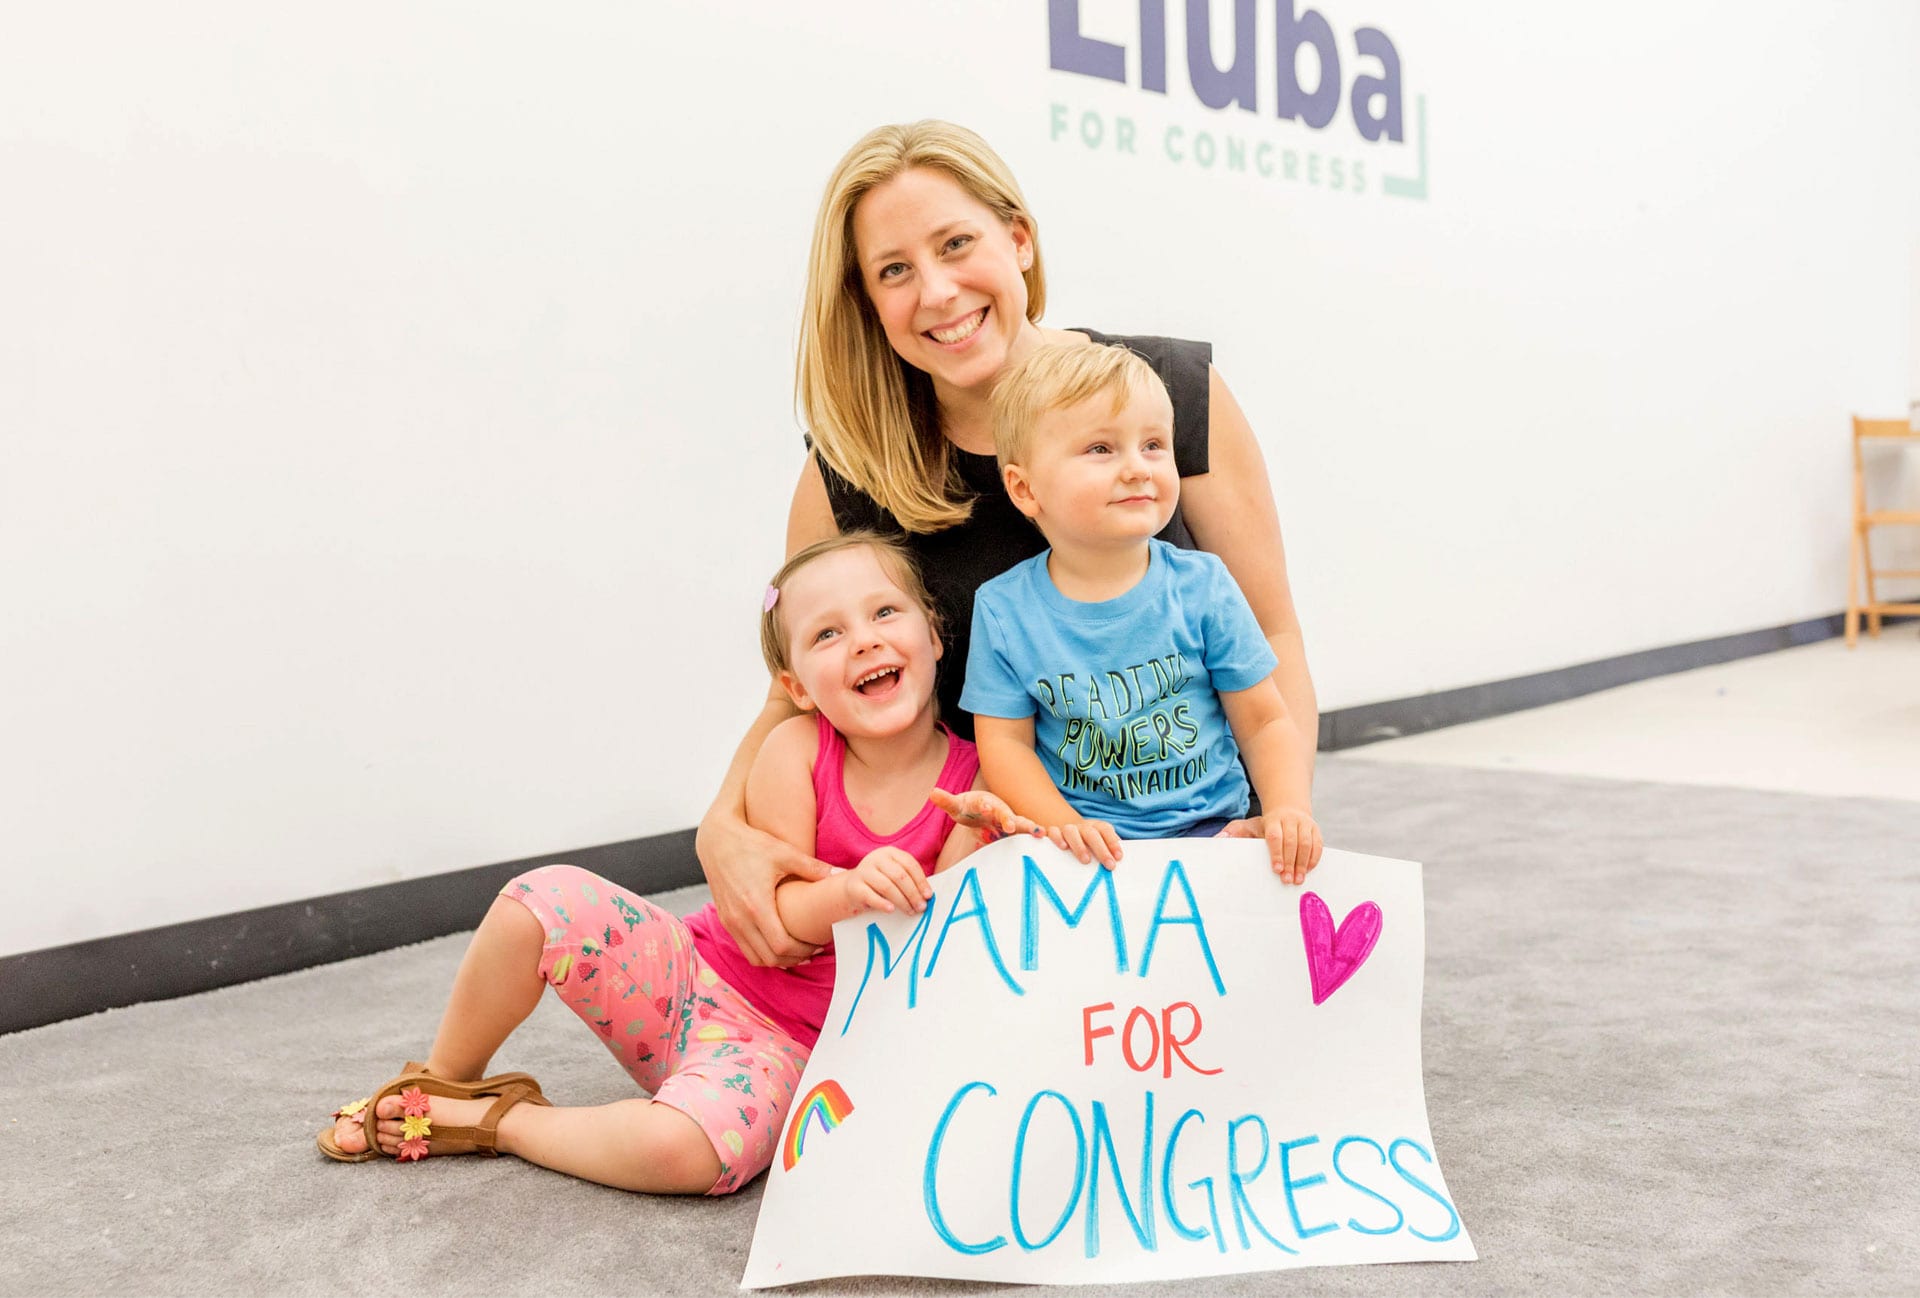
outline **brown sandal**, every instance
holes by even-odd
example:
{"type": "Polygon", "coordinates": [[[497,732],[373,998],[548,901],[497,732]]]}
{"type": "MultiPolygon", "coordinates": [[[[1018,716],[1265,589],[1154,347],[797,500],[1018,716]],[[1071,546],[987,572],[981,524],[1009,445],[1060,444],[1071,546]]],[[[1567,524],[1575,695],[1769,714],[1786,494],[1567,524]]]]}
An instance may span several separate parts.
{"type": "Polygon", "coordinates": [[[478,1153],[496,1157],[497,1123],[506,1112],[520,1102],[549,1106],[536,1079],[524,1072],[511,1072],[473,1082],[444,1079],[429,1072],[423,1064],[410,1061],[402,1072],[369,1097],[341,1107],[334,1118],[359,1116],[368,1142],[366,1150],[348,1153],[337,1144],[331,1125],[316,1136],[317,1147],[332,1160],[358,1163],[382,1157],[376,1138],[378,1101],[389,1095],[400,1094],[406,1104],[403,1121],[406,1138],[396,1156],[399,1161],[415,1161],[428,1155],[428,1140],[441,1145],[438,1154],[478,1153]],[[428,1114],[428,1100],[434,1097],[460,1099],[497,1097],[478,1127],[433,1126],[428,1114]]]}

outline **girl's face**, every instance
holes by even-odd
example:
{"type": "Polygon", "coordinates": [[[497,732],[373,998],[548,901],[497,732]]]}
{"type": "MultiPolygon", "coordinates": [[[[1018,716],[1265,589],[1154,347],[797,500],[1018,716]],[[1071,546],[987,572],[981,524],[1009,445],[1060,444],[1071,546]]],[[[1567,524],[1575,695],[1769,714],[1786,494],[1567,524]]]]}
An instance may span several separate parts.
{"type": "Polygon", "coordinates": [[[779,612],[788,638],[789,667],[780,680],[800,708],[816,708],[840,732],[851,737],[884,738],[903,733],[917,724],[931,724],[936,666],[943,651],[923,609],[899,586],[878,555],[869,547],[862,546],[826,554],[790,576],[780,594],[779,612]]]}
{"type": "Polygon", "coordinates": [[[1006,222],[942,171],[914,167],[867,192],[853,210],[852,228],[860,278],[893,350],[907,363],[931,376],[937,395],[987,389],[1016,354],[1039,341],[1039,332],[1026,317],[1028,298],[1022,271],[1032,264],[1032,242],[1024,224],[1006,222]]]}

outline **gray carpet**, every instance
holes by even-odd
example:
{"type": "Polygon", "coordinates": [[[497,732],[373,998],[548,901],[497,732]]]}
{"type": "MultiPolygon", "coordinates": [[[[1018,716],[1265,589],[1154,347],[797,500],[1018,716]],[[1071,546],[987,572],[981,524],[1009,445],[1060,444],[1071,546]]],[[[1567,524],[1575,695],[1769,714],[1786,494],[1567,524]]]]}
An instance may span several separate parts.
{"type": "MultiPolygon", "coordinates": [[[[1330,842],[1347,849],[1425,861],[1428,905],[1425,1055],[1430,1120],[1448,1181],[1482,1262],[1304,1270],[1153,1286],[1188,1293],[1920,1293],[1920,803],[1824,798],[1325,759],[1317,803],[1330,842]]],[[[424,1050],[464,941],[457,937],[186,999],[131,1008],[0,1038],[0,1294],[733,1294],[758,1208],[758,1186],[726,1201],[647,1199],[572,1181],[508,1159],[335,1166],[311,1146],[327,1112],[424,1050]]],[[[496,1062],[535,1071],[560,1102],[599,1103],[630,1094],[626,1077],[569,1013],[549,999],[496,1062]]],[[[1001,1293],[1001,1286],[865,1279],[801,1287],[805,1294],[1001,1293]]]]}

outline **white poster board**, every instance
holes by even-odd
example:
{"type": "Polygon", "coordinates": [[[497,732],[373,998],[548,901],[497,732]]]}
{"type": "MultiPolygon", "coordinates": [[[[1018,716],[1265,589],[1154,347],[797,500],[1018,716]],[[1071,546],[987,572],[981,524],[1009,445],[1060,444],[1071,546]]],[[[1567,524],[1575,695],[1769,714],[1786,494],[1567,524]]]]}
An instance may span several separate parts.
{"type": "Polygon", "coordinates": [[[1424,944],[1422,881],[1418,864],[1329,850],[1304,887],[1279,883],[1258,841],[1130,841],[1119,869],[1106,873],[1029,838],[994,844],[935,879],[935,897],[923,914],[867,916],[835,927],[839,974],[825,1031],[807,1066],[769,1178],[743,1284],[761,1288],[842,1275],[887,1274],[1030,1282],[1113,1282],[1349,1263],[1476,1258],[1438,1164],[1425,1109],[1419,1048],[1424,944]]]}

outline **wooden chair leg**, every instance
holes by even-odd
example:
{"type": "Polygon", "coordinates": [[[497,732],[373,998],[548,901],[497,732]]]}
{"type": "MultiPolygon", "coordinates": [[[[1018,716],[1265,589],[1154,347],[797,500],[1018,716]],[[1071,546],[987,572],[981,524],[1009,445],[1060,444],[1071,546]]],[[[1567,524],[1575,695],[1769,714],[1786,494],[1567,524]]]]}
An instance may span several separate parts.
{"type": "Polygon", "coordinates": [[[1849,649],[1857,647],[1860,608],[1859,597],[1859,585],[1861,561],[1861,539],[1857,525],[1850,540],[1847,603],[1844,623],[1846,644],[1849,649]]]}
{"type": "Polygon", "coordinates": [[[1876,638],[1881,634],[1881,615],[1878,609],[1879,602],[1871,557],[1869,529],[1864,523],[1859,530],[1860,560],[1865,580],[1866,599],[1864,607],[1868,636],[1876,638]]]}

